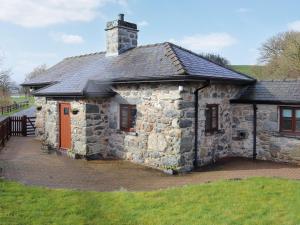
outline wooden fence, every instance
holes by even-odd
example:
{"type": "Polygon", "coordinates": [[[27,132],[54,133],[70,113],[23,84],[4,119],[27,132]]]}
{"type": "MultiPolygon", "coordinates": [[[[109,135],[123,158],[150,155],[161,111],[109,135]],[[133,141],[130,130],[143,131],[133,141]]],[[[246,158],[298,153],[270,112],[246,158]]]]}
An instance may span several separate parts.
{"type": "Polygon", "coordinates": [[[2,148],[9,139],[11,135],[10,130],[10,119],[8,118],[5,119],[0,122],[0,146],[2,146],[2,148]]]}
{"type": "Polygon", "coordinates": [[[31,117],[23,116],[20,117],[16,116],[11,116],[13,117],[8,117],[0,122],[0,146],[4,146],[11,136],[31,136],[35,135],[35,117],[31,117]]]}
{"type": "Polygon", "coordinates": [[[6,106],[2,106],[0,107],[0,111],[1,115],[12,112],[12,111],[26,107],[29,105],[29,101],[22,101],[24,102],[16,103],[6,106]]]}

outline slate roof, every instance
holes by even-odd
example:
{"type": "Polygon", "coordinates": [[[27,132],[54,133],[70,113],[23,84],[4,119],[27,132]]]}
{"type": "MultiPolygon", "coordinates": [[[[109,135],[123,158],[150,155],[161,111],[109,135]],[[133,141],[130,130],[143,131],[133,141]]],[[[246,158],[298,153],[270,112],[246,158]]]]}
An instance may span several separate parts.
{"type": "Polygon", "coordinates": [[[248,83],[255,82],[255,79],[243,74],[216,64],[192,52],[171,43],[166,42],[152,45],[140,46],[129,50],[117,56],[110,57],[106,57],[104,52],[95,53],[67,58],[50,68],[42,75],[23,84],[25,86],[32,86],[44,84],[51,84],[50,86],[37,91],[34,95],[85,95],[89,91],[87,87],[88,81],[98,81],[95,83],[108,83],[144,81],[149,81],[165,79],[168,80],[183,80],[187,79],[200,80],[217,80],[236,81],[242,83],[248,83]]]}
{"type": "Polygon", "coordinates": [[[253,85],[249,86],[239,94],[241,95],[236,98],[231,100],[232,103],[266,103],[281,104],[279,103],[286,104],[300,104],[300,80],[279,80],[277,81],[260,81],[253,85]]]}

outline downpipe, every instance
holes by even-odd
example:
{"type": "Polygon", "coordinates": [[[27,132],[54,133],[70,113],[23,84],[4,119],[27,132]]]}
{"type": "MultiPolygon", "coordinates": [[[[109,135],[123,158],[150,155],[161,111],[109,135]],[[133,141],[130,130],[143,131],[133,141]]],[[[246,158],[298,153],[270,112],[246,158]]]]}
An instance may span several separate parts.
{"type": "Polygon", "coordinates": [[[198,110],[199,105],[198,101],[199,97],[199,91],[209,86],[210,86],[210,81],[207,81],[202,87],[198,88],[194,91],[194,100],[195,119],[194,134],[195,132],[194,147],[194,160],[193,165],[194,163],[194,168],[198,168],[198,149],[198,120],[199,108],[198,110]]]}

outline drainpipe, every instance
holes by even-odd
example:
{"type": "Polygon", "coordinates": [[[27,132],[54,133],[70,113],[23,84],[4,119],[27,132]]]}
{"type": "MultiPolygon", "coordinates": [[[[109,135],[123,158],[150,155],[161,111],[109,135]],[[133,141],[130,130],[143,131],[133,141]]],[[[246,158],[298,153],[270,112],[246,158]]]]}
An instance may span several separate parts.
{"type": "Polygon", "coordinates": [[[198,166],[197,158],[198,158],[197,152],[198,146],[198,104],[198,97],[199,91],[209,86],[210,85],[210,81],[207,81],[202,87],[198,88],[194,91],[194,95],[195,103],[194,101],[195,113],[195,126],[194,131],[195,135],[194,146],[194,168],[197,168],[198,166]]]}
{"type": "Polygon", "coordinates": [[[257,137],[257,105],[255,104],[253,104],[253,160],[256,160],[257,153],[256,149],[257,137]]]}

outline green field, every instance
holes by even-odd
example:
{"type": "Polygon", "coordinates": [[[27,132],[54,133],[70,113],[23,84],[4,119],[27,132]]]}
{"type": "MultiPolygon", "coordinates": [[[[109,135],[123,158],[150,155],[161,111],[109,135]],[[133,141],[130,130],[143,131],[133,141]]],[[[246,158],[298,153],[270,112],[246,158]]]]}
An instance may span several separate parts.
{"type": "MultiPolygon", "coordinates": [[[[28,106],[23,107],[12,111],[8,113],[1,114],[1,113],[0,111],[0,116],[9,116],[15,113],[28,108],[32,106],[33,106],[34,102],[34,98],[31,96],[32,97],[21,96],[19,97],[10,97],[9,105],[10,105],[14,103],[18,103],[26,101],[30,101],[29,102],[28,106]]],[[[9,103],[5,103],[4,105],[3,103],[3,106],[7,106],[8,104],[9,103]]],[[[0,106],[2,106],[1,103],[0,106]]]]}
{"type": "Polygon", "coordinates": [[[10,225],[17,224],[70,224],[74,225],[79,224],[131,224],[142,225],[147,224],[151,225],[172,224],[180,225],[205,224],[286,224],[300,224],[300,181],[270,178],[252,178],[244,180],[221,181],[217,182],[149,192],[89,192],[65,190],[52,190],[44,188],[25,186],[17,183],[0,180],[0,224],[6,224],[10,225]]]}
{"type": "Polygon", "coordinates": [[[231,67],[235,70],[240,72],[251,76],[260,80],[268,80],[273,79],[266,74],[263,74],[262,69],[263,68],[262,66],[250,65],[232,65],[231,67]]]}

